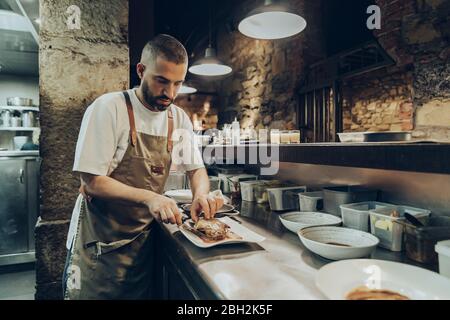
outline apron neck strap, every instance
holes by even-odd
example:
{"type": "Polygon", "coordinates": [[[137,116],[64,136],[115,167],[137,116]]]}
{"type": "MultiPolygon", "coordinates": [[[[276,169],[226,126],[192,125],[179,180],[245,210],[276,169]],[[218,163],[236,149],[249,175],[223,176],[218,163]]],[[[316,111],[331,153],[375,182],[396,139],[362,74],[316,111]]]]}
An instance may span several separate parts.
{"type": "Polygon", "coordinates": [[[136,130],[135,121],[132,104],[130,98],[130,97],[127,91],[123,91],[123,96],[124,94],[128,115],[129,119],[130,131],[130,142],[133,147],[135,147],[137,143],[137,135],[136,130]]]}
{"type": "MultiPolygon", "coordinates": [[[[130,123],[130,138],[131,144],[134,148],[137,143],[136,125],[134,121],[133,105],[131,103],[130,96],[127,91],[122,91],[125,98],[125,102],[127,106],[128,116],[128,120],[130,123]]],[[[172,109],[170,106],[167,110],[167,151],[172,152],[173,146],[172,136],[173,130],[173,114],[172,109]]]]}
{"type": "Polygon", "coordinates": [[[172,109],[170,106],[168,109],[168,125],[167,144],[167,149],[170,154],[173,148],[172,134],[173,132],[173,114],[172,109]]]}

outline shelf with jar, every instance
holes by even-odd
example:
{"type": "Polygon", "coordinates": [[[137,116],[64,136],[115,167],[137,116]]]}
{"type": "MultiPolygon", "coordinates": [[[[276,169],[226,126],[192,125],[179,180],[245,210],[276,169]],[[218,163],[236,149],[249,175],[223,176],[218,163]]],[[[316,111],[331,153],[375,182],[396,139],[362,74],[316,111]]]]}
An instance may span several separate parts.
{"type": "Polygon", "coordinates": [[[39,111],[39,107],[25,106],[0,106],[0,131],[34,131],[39,129],[37,112],[39,111]]]}

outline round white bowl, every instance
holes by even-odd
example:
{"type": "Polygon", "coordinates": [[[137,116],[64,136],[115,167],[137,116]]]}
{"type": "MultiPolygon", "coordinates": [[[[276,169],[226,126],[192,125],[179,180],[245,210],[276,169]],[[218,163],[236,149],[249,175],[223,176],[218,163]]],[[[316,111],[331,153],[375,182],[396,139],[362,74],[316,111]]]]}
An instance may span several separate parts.
{"type": "Polygon", "coordinates": [[[328,226],[320,226],[318,227],[311,227],[299,230],[297,234],[304,245],[311,251],[325,258],[332,260],[352,259],[366,257],[370,256],[370,255],[379,243],[379,239],[371,234],[369,233],[353,229],[347,228],[328,226]]]}
{"type": "Polygon", "coordinates": [[[342,221],[340,218],[333,215],[317,212],[300,212],[296,211],[285,213],[280,215],[279,218],[281,222],[286,228],[292,232],[297,233],[301,229],[308,227],[315,226],[335,226],[340,225],[342,221]]]}

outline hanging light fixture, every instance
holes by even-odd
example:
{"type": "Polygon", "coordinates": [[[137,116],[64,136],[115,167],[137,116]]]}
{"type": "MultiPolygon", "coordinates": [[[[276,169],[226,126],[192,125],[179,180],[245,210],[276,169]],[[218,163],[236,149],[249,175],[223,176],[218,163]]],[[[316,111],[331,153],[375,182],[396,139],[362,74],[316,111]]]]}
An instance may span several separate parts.
{"type": "Polygon", "coordinates": [[[178,94],[191,94],[197,92],[197,89],[185,83],[181,86],[181,87],[178,92],[178,94]]]}
{"type": "Polygon", "coordinates": [[[208,47],[205,51],[205,56],[194,63],[189,69],[190,72],[197,75],[206,76],[219,76],[228,74],[232,72],[232,68],[226,65],[216,57],[216,50],[212,47],[211,40],[211,6],[209,9],[209,43],[208,47]]]}
{"type": "Polygon", "coordinates": [[[241,33],[251,38],[269,40],[286,38],[297,34],[304,30],[307,24],[305,19],[298,14],[294,13],[285,5],[277,4],[272,0],[265,0],[264,6],[260,7],[252,11],[239,23],[238,28],[241,33]]]}

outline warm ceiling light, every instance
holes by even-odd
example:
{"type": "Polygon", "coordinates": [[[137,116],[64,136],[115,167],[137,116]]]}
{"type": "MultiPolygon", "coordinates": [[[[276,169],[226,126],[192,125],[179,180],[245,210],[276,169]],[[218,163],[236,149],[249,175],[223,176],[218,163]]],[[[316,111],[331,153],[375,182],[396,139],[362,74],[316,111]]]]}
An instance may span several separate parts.
{"type": "Polygon", "coordinates": [[[210,46],[205,50],[205,57],[195,62],[189,69],[190,72],[197,75],[206,76],[219,76],[228,74],[232,72],[232,68],[226,65],[222,62],[216,57],[215,49],[210,46]]]}
{"type": "Polygon", "coordinates": [[[183,84],[180,89],[179,88],[178,94],[191,94],[197,92],[197,89],[186,84],[183,84]]]}
{"type": "Polygon", "coordinates": [[[238,28],[241,33],[251,38],[269,40],[286,38],[297,34],[304,30],[307,24],[305,19],[299,15],[291,12],[288,7],[279,4],[275,4],[270,0],[265,0],[265,5],[252,11],[239,23],[238,28]]]}

